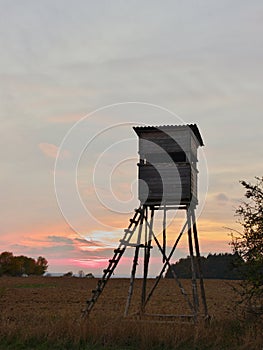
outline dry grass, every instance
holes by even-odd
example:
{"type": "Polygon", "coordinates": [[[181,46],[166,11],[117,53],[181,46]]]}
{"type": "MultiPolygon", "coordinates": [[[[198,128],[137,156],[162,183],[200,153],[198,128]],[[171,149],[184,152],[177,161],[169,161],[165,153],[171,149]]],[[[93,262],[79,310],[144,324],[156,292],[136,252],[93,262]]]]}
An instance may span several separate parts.
{"type": "MultiPolygon", "coordinates": [[[[212,317],[210,325],[205,325],[202,321],[199,325],[174,323],[170,324],[149,323],[130,320],[124,320],[122,316],[126,300],[129,281],[125,279],[114,279],[110,280],[105,290],[92,312],[89,319],[84,322],[80,320],[80,314],[85,304],[85,300],[90,297],[90,292],[96,285],[96,279],[30,277],[26,278],[13,278],[1,277],[0,282],[0,320],[1,326],[0,333],[3,345],[0,349],[48,349],[52,343],[52,349],[98,349],[102,348],[121,349],[236,349],[263,349],[261,324],[250,321],[243,321],[241,313],[234,301],[236,296],[230,284],[238,283],[219,280],[209,280],[205,282],[209,312],[212,317]]],[[[163,279],[147,309],[148,312],[165,313],[187,313],[187,306],[179,294],[174,281],[163,279]]],[[[131,307],[131,313],[136,311],[140,299],[139,290],[141,281],[137,279],[135,289],[134,301],[131,307]]],[[[188,291],[190,287],[190,281],[183,281],[188,291]]],[[[149,286],[155,281],[149,280],[149,286]]]]}

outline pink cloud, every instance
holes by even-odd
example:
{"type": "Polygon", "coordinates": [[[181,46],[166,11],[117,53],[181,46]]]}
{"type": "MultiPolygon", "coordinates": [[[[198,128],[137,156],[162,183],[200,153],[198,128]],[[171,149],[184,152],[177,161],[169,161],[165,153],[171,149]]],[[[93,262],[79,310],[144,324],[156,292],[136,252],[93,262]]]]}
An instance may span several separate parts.
{"type": "Polygon", "coordinates": [[[98,256],[93,256],[92,258],[80,259],[69,259],[69,263],[73,265],[74,266],[85,268],[97,268],[101,269],[107,265],[108,263],[108,258],[106,258],[98,256]]]}
{"type": "MultiPolygon", "coordinates": [[[[40,143],[38,146],[42,153],[46,156],[52,158],[56,158],[58,153],[59,149],[56,145],[47,143],[40,143]]],[[[70,152],[66,150],[63,150],[60,154],[61,157],[66,158],[70,156],[70,152]]]]}

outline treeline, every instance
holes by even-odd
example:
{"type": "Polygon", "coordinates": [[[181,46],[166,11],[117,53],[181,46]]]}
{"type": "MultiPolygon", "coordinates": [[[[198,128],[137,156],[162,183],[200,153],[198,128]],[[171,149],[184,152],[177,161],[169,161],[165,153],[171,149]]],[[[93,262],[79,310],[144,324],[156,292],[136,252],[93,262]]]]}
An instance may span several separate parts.
{"type": "MultiPolygon", "coordinates": [[[[201,257],[201,262],[203,277],[209,279],[241,279],[241,275],[240,266],[245,267],[243,259],[237,254],[221,253],[223,254],[210,254],[206,257],[201,257]]],[[[172,274],[171,269],[172,268],[178,277],[187,279],[192,277],[191,268],[191,263],[189,255],[187,258],[183,258],[174,264],[171,264],[171,267],[167,271],[165,278],[173,278],[172,274]]],[[[194,261],[196,265],[196,258],[194,261]]]]}
{"type": "Polygon", "coordinates": [[[6,275],[9,276],[35,275],[43,275],[46,271],[48,267],[48,261],[43,257],[39,256],[36,260],[32,258],[23,255],[19,256],[14,256],[12,252],[4,252],[0,254],[0,276],[6,275]]]}

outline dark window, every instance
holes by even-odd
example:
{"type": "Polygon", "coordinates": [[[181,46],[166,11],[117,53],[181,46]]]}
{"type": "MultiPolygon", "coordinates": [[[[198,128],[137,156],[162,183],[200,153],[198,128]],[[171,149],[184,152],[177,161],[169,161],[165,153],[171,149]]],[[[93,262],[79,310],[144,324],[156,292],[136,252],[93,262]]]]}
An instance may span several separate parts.
{"type": "Polygon", "coordinates": [[[169,155],[173,160],[175,162],[186,162],[186,156],[185,152],[172,152],[174,153],[169,153],[169,155]]]}

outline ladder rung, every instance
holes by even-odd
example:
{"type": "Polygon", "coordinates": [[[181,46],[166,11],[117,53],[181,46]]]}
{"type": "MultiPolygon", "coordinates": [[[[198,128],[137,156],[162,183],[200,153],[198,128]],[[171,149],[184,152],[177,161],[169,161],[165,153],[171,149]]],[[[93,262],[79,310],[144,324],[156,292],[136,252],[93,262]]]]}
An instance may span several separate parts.
{"type": "Polygon", "coordinates": [[[124,232],[127,233],[132,233],[134,232],[129,229],[124,229],[124,232]]]}
{"type": "Polygon", "coordinates": [[[118,261],[119,260],[114,259],[110,259],[109,262],[110,263],[114,263],[118,261]]]}
{"type": "Polygon", "coordinates": [[[111,271],[111,269],[107,268],[108,269],[104,269],[103,272],[106,273],[111,271]]]}
{"type": "Polygon", "coordinates": [[[142,209],[141,208],[137,208],[133,210],[137,213],[141,213],[142,211],[142,209]]]}
{"type": "Polygon", "coordinates": [[[124,248],[120,249],[122,248],[118,248],[114,250],[114,253],[122,253],[124,250],[124,248]]]}
{"type": "Polygon", "coordinates": [[[131,219],[130,219],[131,224],[132,223],[136,223],[137,225],[138,221],[139,220],[131,219]]]}
{"type": "Polygon", "coordinates": [[[123,240],[125,239],[120,239],[119,242],[124,245],[128,245],[128,241],[123,240]]]}
{"type": "Polygon", "coordinates": [[[122,239],[121,238],[120,243],[126,246],[135,247],[144,247],[144,245],[142,244],[135,243],[131,243],[122,239]]]}
{"type": "Polygon", "coordinates": [[[92,291],[93,295],[94,294],[98,292],[101,292],[101,289],[95,289],[93,290],[92,291]]]}

